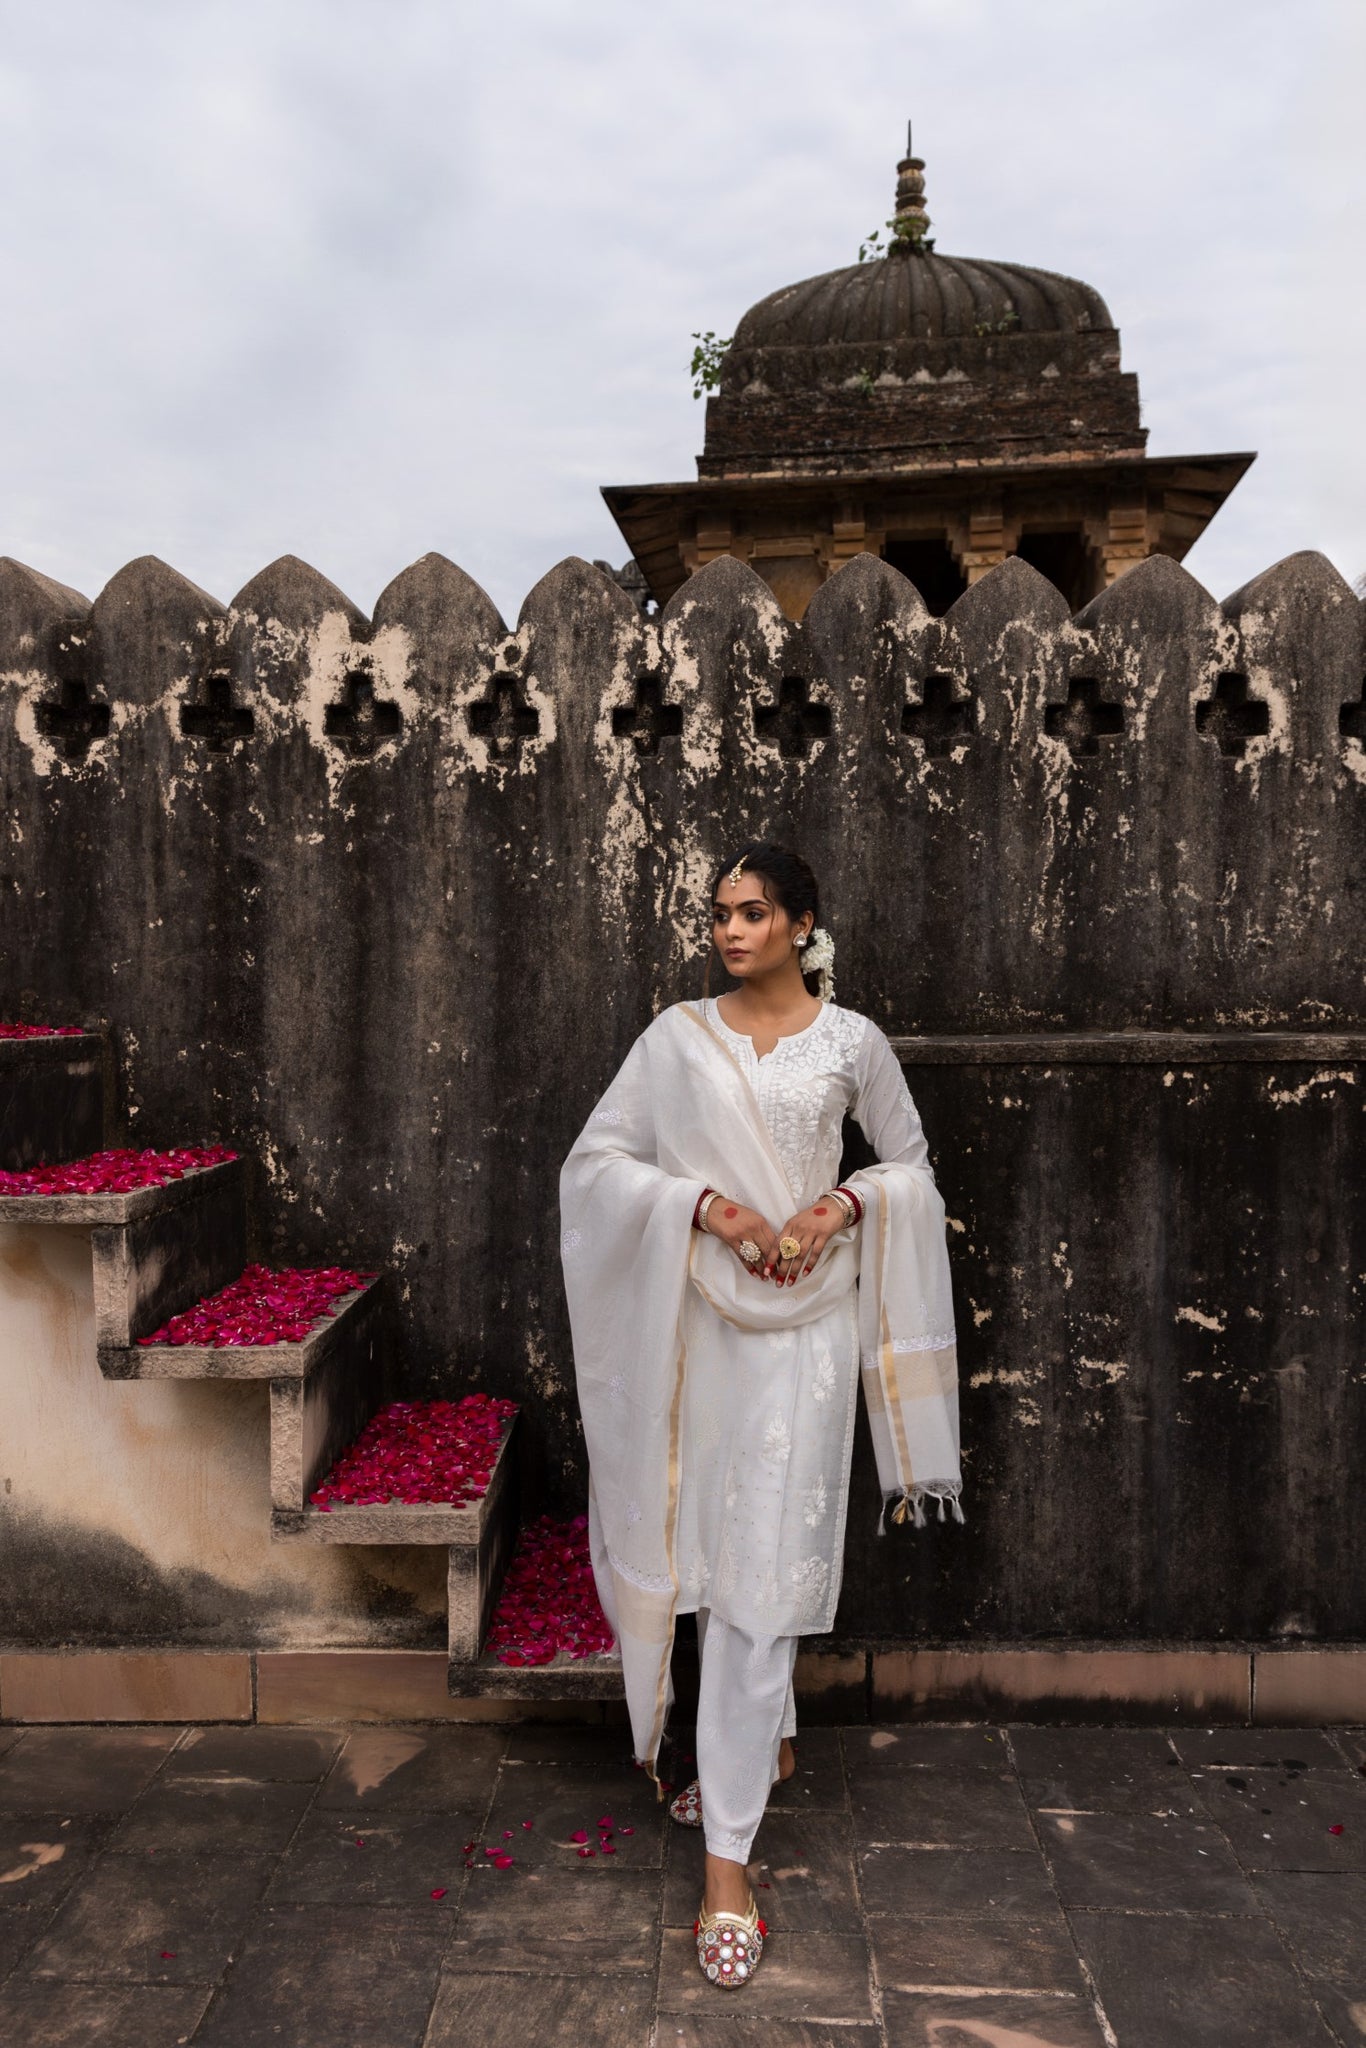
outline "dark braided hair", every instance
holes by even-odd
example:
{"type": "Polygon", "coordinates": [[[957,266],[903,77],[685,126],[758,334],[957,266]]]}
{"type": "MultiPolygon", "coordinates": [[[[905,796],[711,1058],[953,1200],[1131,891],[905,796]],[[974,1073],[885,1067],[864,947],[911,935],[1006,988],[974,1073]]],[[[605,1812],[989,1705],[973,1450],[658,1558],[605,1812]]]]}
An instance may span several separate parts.
{"type": "MultiPolygon", "coordinates": [[[[715,872],[708,903],[714,903],[719,886],[738,862],[743,862],[744,872],[762,880],[766,897],[777,905],[794,924],[810,911],[813,931],[820,922],[818,883],[810,865],[795,852],[769,841],[750,841],[725,858],[715,872]]],[[[704,972],[703,995],[709,994],[710,974],[717,950],[713,939],[704,972]]],[[[803,982],[809,994],[819,994],[819,975],[803,973],[803,982]]]]}

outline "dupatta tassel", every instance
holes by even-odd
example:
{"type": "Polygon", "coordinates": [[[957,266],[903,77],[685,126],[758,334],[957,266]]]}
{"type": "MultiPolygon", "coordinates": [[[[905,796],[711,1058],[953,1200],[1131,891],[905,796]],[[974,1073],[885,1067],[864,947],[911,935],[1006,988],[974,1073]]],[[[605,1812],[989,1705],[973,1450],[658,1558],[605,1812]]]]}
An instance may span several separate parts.
{"type": "Polygon", "coordinates": [[[928,1497],[937,1500],[937,1520],[942,1523],[946,1520],[946,1504],[950,1518],[961,1525],[965,1520],[956,1488],[948,1487],[941,1488],[916,1485],[903,1489],[899,1497],[891,1495],[884,1496],[882,1513],[879,1519],[877,1534],[884,1535],[888,1503],[895,1497],[895,1504],[891,1509],[891,1521],[900,1527],[908,1522],[915,1528],[927,1527],[925,1504],[928,1497]]]}

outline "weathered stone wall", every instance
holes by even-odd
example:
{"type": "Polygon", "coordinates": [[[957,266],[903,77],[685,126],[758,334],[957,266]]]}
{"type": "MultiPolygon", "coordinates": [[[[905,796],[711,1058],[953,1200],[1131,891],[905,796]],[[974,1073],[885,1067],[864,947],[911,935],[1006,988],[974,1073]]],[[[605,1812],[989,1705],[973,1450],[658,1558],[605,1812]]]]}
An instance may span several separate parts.
{"type": "MultiPolygon", "coordinates": [[[[947,1203],[960,1323],[969,1525],[880,1540],[863,1444],[840,1629],[852,1637],[1366,1634],[1366,1373],[1359,1330],[1366,1261],[1361,1070],[1366,1003],[1360,911],[1366,764],[1361,607],[1321,557],[1292,557],[1220,606],[1164,558],[1139,565],[1075,620],[1046,581],[1012,559],[933,622],[903,578],[868,556],[838,573],[794,627],[747,568],[718,560],[649,623],[599,571],[566,561],[533,590],[513,631],[459,568],[429,555],[386,588],[370,621],[311,568],[285,558],[224,607],[153,559],[123,569],[93,604],[16,565],[0,570],[0,743],[7,811],[0,870],[0,1011],[34,1021],[108,1023],[120,1049],[121,1114],[138,1142],[232,1141],[254,1160],[262,1252],[274,1260],[352,1260],[397,1271],[409,1388],[426,1393],[484,1384],[525,1402],[535,1486],[561,1505],[580,1501],[584,1476],[559,1271],[556,1172],[594,1099],[654,1009],[699,989],[715,860],[753,832],[794,840],[822,874],[842,1000],[901,1037],[947,1203]]],[[[118,1476],[89,1459],[49,1525],[98,1525],[118,1476]]],[[[43,1426],[75,1429],[56,1402],[43,1426]]]]}
{"type": "Polygon", "coordinates": [[[1045,458],[1064,461],[1103,454],[1142,454],[1148,436],[1141,426],[1137,376],[1119,371],[1119,335],[1107,332],[999,334],[984,338],[864,340],[805,347],[733,347],[724,358],[720,390],[707,404],[705,453],[699,458],[698,475],[714,479],[739,474],[834,475],[964,461],[989,465],[1045,458]]]}

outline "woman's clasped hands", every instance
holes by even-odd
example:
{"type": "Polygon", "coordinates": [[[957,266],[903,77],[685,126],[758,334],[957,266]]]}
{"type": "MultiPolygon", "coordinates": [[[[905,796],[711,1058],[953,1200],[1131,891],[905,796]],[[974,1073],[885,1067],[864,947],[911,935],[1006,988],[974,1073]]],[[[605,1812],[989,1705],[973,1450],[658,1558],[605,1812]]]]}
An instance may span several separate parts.
{"type": "Polygon", "coordinates": [[[824,1197],[789,1218],[777,1232],[759,1212],[745,1205],[718,1197],[709,1208],[705,1226],[709,1234],[721,1238],[755,1279],[790,1285],[814,1269],[830,1238],[847,1225],[840,1203],[824,1197]],[[782,1243],[795,1241],[799,1248],[792,1257],[783,1257],[782,1243]],[[757,1246],[761,1257],[754,1262],[745,1254],[751,1246],[757,1246]]]}

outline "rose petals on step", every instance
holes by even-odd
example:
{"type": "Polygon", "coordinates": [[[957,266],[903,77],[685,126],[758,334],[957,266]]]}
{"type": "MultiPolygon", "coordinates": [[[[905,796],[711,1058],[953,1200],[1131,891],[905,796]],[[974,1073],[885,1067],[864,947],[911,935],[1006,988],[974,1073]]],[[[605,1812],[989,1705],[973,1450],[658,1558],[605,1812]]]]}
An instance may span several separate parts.
{"type": "Polygon", "coordinates": [[[377,1413],[309,1498],[312,1506],[428,1503],[462,1507],[484,1496],[516,1402],[479,1392],[454,1401],[392,1402],[377,1413]]]}
{"type": "Polygon", "coordinates": [[[206,1346],[210,1347],[251,1346],[304,1341],[320,1321],[335,1315],[337,1301],[362,1289],[377,1277],[375,1273],[338,1267],[274,1270],[252,1263],[237,1280],[174,1317],[149,1336],[138,1339],[140,1345],[206,1346]]]}
{"type": "Polygon", "coordinates": [[[573,1832],[570,1838],[571,1842],[580,1844],[588,1842],[588,1835],[586,1830],[579,1829],[573,1832]]]}
{"type": "Polygon", "coordinates": [[[1332,1835],[1339,1836],[1344,1832],[1344,1826],[1340,1823],[1330,1824],[1327,1831],[1332,1835]]]}
{"type": "Polygon", "coordinates": [[[596,1853],[592,1847],[582,1847],[578,1849],[577,1853],[580,1858],[592,1858],[596,1853]]]}
{"type": "Polygon", "coordinates": [[[494,1857],[495,1868],[504,1869],[513,1866],[515,1859],[506,1853],[500,1853],[494,1857]]]}
{"type": "Polygon", "coordinates": [[[36,1167],[25,1172],[0,1172],[0,1196],[25,1196],[94,1195],[127,1192],[169,1184],[191,1173],[234,1160],[239,1155],[222,1145],[164,1150],[117,1148],[99,1152],[79,1160],[36,1167]]]}
{"type": "Polygon", "coordinates": [[[10,1024],[0,1023],[0,1039],[25,1039],[69,1035],[84,1035],[84,1027],[69,1025],[61,1026],[10,1024]]]}
{"type": "Polygon", "coordinates": [[[599,1603],[591,1565],[586,1515],[564,1523],[545,1516],[523,1528],[490,1624],[486,1645],[504,1664],[517,1668],[550,1664],[557,1656],[578,1659],[610,1652],[615,1640],[599,1603]]]}
{"type": "Polygon", "coordinates": [[[447,1887],[436,1887],[430,1891],[429,1895],[431,1899],[438,1901],[447,1895],[447,1887]]]}

